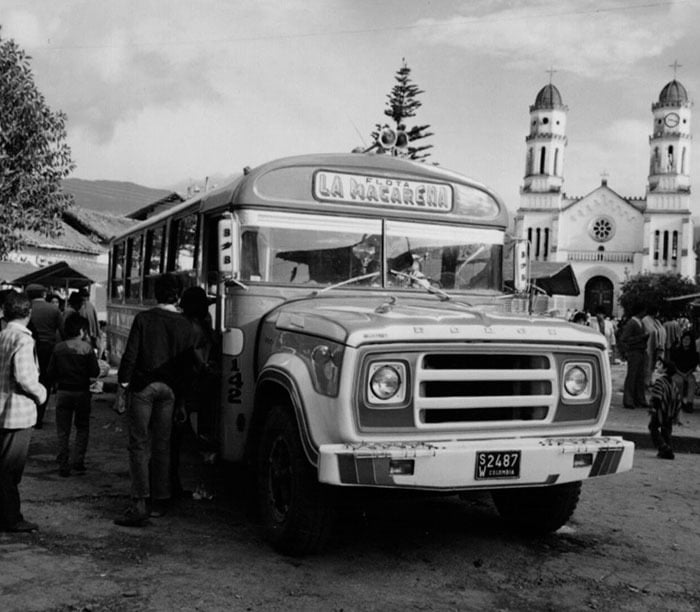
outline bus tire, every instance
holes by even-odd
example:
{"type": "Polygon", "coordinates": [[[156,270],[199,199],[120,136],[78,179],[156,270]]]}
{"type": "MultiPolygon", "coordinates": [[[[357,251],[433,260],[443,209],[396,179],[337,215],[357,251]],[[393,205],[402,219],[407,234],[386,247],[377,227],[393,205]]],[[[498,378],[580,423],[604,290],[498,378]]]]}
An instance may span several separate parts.
{"type": "Polygon", "coordinates": [[[493,501],[501,517],[518,530],[525,533],[539,535],[554,532],[567,522],[574,512],[579,500],[581,489],[581,481],[545,487],[531,487],[519,489],[500,490],[492,492],[493,501]]]}
{"type": "Polygon", "coordinates": [[[257,481],[260,516],[265,536],[275,549],[285,554],[296,556],[317,552],[324,546],[330,536],[334,513],[329,493],[318,481],[314,470],[305,457],[295,419],[291,411],[283,406],[274,406],[268,414],[263,428],[259,450],[257,481]]]}

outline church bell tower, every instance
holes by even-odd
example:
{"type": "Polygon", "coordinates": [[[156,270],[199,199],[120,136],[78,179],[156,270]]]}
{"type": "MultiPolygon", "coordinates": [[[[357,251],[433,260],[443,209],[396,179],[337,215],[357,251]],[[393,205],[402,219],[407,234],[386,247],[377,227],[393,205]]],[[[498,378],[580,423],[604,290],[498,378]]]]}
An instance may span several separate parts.
{"type": "Polygon", "coordinates": [[[563,185],[564,152],[567,142],[565,133],[567,108],[563,103],[559,90],[550,82],[538,92],[534,105],[530,106],[530,130],[526,140],[527,148],[525,174],[522,191],[526,193],[561,193],[563,185]]]}
{"type": "MultiPolygon", "coordinates": [[[[662,90],[656,103],[652,104],[653,121],[652,132],[650,139],[650,166],[648,182],[648,194],[669,194],[688,193],[690,189],[690,168],[691,136],[690,129],[691,107],[685,87],[674,78],[662,90]]],[[[655,198],[651,197],[652,202],[647,205],[653,208],[655,198]]]]}

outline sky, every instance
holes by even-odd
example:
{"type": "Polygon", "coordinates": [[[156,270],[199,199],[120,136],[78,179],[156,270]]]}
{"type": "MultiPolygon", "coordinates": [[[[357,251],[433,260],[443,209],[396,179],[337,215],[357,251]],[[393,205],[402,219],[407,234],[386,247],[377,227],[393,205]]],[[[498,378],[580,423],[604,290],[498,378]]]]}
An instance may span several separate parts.
{"type": "MultiPolygon", "coordinates": [[[[29,54],[36,83],[51,108],[65,112],[76,178],[128,181],[150,187],[182,190],[188,184],[214,183],[277,157],[318,152],[348,152],[358,146],[369,146],[373,125],[387,121],[383,113],[395,76],[405,57],[413,82],[422,89],[420,109],[408,125],[428,124],[434,135],[423,142],[434,146],[430,160],[494,188],[512,212],[517,208],[525,163],[525,138],[529,129],[529,110],[539,90],[552,79],[568,108],[564,190],[571,196],[586,196],[607,175],[608,185],[625,198],[645,196],[653,104],[675,73],[693,99],[700,94],[700,0],[172,0],[0,0],[0,38],[12,38],[29,54]]],[[[700,152],[697,144],[690,177],[700,181],[700,152]]],[[[697,143],[700,117],[696,117],[691,129],[697,143]]]]}

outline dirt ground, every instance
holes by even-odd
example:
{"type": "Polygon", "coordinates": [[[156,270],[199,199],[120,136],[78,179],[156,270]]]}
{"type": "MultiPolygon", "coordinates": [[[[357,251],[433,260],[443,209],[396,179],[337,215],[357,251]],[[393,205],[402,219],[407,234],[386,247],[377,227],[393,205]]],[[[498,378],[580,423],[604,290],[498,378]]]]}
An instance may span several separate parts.
{"type": "MultiPolygon", "coordinates": [[[[335,611],[368,610],[656,610],[700,611],[700,455],[679,454],[674,462],[658,460],[652,450],[637,450],[633,472],[587,482],[573,520],[554,535],[530,540],[510,532],[499,519],[489,499],[478,497],[465,502],[453,496],[375,501],[343,509],[334,539],[324,553],[303,559],[280,556],[262,540],[237,475],[226,468],[217,469],[216,497],[209,501],[185,500],[143,530],[115,526],[112,521],[127,506],[129,489],[124,418],[111,410],[111,395],[95,396],[87,475],[59,478],[54,460],[55,448],[52,411],[43,430],[34,433],[29,462],[21,488],[25,517],[40,524],[41,531],[31,534],[0,534],[0,611],[29,611],[312,610],[335,611]]],[[[196,470],[189,454],[184,477],[187,487],[196,485],[196,470]]]]}

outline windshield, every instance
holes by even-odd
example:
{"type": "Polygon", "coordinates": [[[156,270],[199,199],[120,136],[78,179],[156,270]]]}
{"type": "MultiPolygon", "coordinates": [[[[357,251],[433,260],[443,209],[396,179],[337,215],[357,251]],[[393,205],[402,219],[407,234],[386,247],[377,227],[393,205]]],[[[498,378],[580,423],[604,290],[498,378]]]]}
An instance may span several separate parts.
{"type": "Polygon", "coordinates": [[[412,281],[412,277],[427,279],[435,286],[449,290],[501,289],[501,266],[503,231],[467,228],[433,224],[385,221],[374,219],[281,213],[262,211],[242,211],[238,215],[241,226],[242,247],[240,279],[245,282],[257,282],[288,285],[304,285],[315,288],[351,281],[348,286],[396,287],[424,292],[425,287],[412,281]]]}

